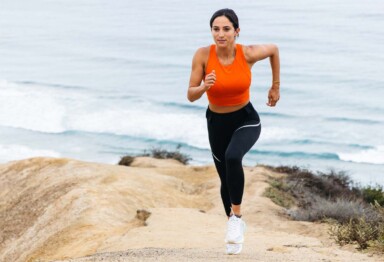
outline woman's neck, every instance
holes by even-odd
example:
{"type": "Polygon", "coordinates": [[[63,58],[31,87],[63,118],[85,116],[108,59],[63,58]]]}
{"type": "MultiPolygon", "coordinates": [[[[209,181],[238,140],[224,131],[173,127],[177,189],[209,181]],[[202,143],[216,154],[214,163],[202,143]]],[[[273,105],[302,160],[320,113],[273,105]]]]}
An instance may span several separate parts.
{"type": "Polygon", "coordinates": [[[233,43],[232,45],[225,47],[220,47],[216,46],[216,53],[218,58],[225,64],[231,63],[235,57],[236,55],[236,43],[233,43]]]}

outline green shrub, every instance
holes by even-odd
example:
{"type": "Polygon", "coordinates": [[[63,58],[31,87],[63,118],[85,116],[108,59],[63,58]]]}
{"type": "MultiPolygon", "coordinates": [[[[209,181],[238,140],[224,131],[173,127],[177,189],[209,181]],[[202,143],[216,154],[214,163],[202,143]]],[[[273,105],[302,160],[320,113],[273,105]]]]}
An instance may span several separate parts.
{"type": "Polygon", "coordinates": [[[366,202],[374,204],[376,200],[376,203],[377,201],[379,205],[384,206],[384,194],[383,187],[379,185],[374,186],[376,187],[370,186],[369,186],[362,188],[362,195],[363,197],[366,202]]]}
{"type": "Polygon", "coordinates": [[[267,188],[265,192],[264,191],[264,196],[268,197],[269,198],[276,204],[285,208],[289,208],[293,206],[295,203],[295,201],[293,197],[289,194],[288,193],[278,189],[278,188],[272,186],[272,187],[267,188]]]}

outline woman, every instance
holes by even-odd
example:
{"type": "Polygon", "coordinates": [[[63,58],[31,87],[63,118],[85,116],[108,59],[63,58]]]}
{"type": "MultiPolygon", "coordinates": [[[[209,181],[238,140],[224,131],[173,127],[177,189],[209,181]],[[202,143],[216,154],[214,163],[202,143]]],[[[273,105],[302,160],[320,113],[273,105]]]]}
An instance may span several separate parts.
{"type": "Polygon", "coordinates": [[[272,44],[254,45],[245,46],[235,43],[240,31],[238,17],[232,9],[221,9],[214,13],[210,21],[211,31],[215,44],[197,49],[193,59],[188,94],[188,99],[192,102],[199,99],[206,92],[209,103],[206,113],[210,145],[214,162],[221,181],[221,196],[225,211],[228,217],[226,240],[228,254],[235,254],[240,253],[244,237],[245,224],[241,217],[241,205],[244,187],[244,174],[242,164],[242,158],[256,142],[260,134],[261,128],[259,116],[250,102],[251,67],[258,61],[269,58],[272,71],[272,84],[269,90],[267,106],[274,107],[279,99],[280,74],[279,55],[277,46],[272,44]]]}

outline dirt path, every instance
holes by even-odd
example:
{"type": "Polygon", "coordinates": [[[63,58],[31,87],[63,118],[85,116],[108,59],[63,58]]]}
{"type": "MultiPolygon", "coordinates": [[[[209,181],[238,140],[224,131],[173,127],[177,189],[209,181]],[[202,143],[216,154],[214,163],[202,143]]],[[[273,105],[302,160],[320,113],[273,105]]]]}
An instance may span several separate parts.
{"type": "MultiPolygon", "coordinates": [[[[355,251],[353,247],[341,248],[331,241],[327,234],[327,225],[304,222],[291,221],[284,216],[281,208],[272,203],[269,199],[262,196],[264,189],[268,186],[266,182],[267,176],[274,175],[264,167],[246,168],[246,188],[244,198],[244,219],[247,223],[247,230],[243,250],[240,255],[232,256],[226,255],[224,245],[225,221],[218,193],[218,184],[215,177],[207,176],[198,184],[206,189],[201,192],[215,204],[209,210],[203,211],[193,208],[150,208],[151,215],[147,221],[147,226],[133,228],[123,235],[114,237],[106,241],[107,244],[94,255],[76,259],[62,260],[71,262],[90,261],[243,261],[342,261],[355,262],[368,261],[384,261],[384,259],[355,251]]],[[[186,183],[192,183],[186,186],[192,193],[197,184],[192,184],[194,178],[189,177],[193,180],[185,179],[186,183]]],[[[164,172],[171,176],[180,177],[180,175],[166,169],[164,172]]]]}

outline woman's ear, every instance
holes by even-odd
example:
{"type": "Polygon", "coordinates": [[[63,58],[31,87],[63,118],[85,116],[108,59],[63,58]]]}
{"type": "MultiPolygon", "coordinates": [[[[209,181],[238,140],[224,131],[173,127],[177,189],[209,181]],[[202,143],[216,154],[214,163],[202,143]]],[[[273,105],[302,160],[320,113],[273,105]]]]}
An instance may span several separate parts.
{"type": "Polygon", "coordinates": [[[237,37],[239,37],[240,28],[238,28],[234,31],[236,32],[235,37],[239,38],[237,37]]]}

